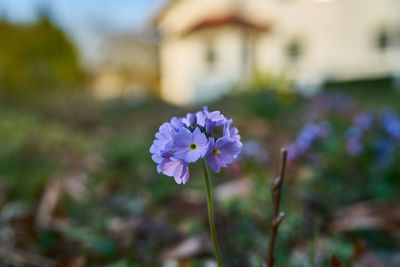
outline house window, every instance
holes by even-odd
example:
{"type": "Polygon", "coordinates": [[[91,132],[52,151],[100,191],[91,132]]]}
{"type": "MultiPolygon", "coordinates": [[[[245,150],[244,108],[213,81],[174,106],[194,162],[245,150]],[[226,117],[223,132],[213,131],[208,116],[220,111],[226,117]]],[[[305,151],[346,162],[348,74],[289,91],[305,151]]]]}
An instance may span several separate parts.
{"type": "Polygon", "coordinates": [[[285,52],[287,57],[290,61],[294,62],[298,61],[298,60],[303,52],[302,45],[300,41],[296,39],[292,39],[287,45],[285,49],[286,50],[285,52]]]}
{"type": "Polygon", "coordinates": [[[386,28],[382,28],[377,34],[375,38],[376,47],[381,51],[384,51],[390,48],[396,47],[400,47],[400,29],[398,28],[392,28],[388,29],[386,28]]]}
{"type": "Polygon", "coordinates": [[[389,36],[388,32],[384,29],[380,31],[379,32],[377,36],[376,41],[376,42],[378,49],[382,51],[386,50],[389,45],[389,36]]]}
{"type": "Polygon", "coordinates": [[[217,58],[217,53],[216,53],[214,45],[212,43],[208,43],[206,46],[204,57],[206,63],[209,69],[213,69],[215,66],[217,58]]]}

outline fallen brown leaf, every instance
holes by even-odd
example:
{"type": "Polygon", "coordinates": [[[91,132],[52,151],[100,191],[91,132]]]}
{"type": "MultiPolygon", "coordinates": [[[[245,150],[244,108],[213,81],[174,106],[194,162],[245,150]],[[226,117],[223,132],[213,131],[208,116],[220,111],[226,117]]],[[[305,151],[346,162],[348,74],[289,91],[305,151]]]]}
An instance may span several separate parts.
{"type": "Polygon", "coordinates": [[[341,262],[340,261],[336,256],[332,256],[331,265],[333,267],[339,267],[341,266],[341,262]]]}

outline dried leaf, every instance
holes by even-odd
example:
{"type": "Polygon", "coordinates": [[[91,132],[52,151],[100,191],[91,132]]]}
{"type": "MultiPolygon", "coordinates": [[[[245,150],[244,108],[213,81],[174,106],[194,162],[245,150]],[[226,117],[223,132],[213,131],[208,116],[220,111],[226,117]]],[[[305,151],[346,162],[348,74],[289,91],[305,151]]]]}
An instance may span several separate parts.
{"type": "Polygon", "coordinates": [[[36,215],[36,224],[39,228],[43,228],[56,227],[64,224],[63,220],[59,220],[61,219],[56,216],[57,209],[59,206],[60,199],[65,195],[77,201],[81,200],[87,195],[86,184],[87,176],[85,172],[81,171],[71,171],[70,173],[66,174],[54,179],[45,187],[44,192],[40,201],[37,214],[36,215]]]}
{"type": "Polygon", "coordinates": [[[180,260],[190,258],[211,251],[212,246],[211,241],[207,236],[199,236],[191,237],[183,241],[176,246],[163,252],[161,256],[162,261],[171,260],[180,260]]]}
{"type": "Polygon", "coordinates": [[[362,202],[364,203],[359,203],[339,211],[334,216],[334,218],[329,226],[332,231],[336,233],[353,231],[364,230],[374,230],[383,231],[392,236],[400,239],[400,205],[396,204],[379,204],[368,202],[362,202]]]}
{"type": "Polygon", "coordinates": [[[353,257],[352,262],[352,266],[357,267],[384,267],[387,265],[382,261],[371,251],[367,250],[367,247],[365,243],[361,242],[357,242],[354,246],[353,257]]]}
{"type": "Polygon", "coordinates": [[[341,266],[341,262],[340,261],[336,256],[332,256],[331,265],[333,267],[339,267],[341,266]]]}
{"type": "Polygon", "coordinates": [[[245,179],[238,179],[227,182],[222,184],[217,187],[216,191],[216,195],[217,199],[221,201],[233,198],[236,198],[241,199],[249,197],[251,195],[253,187],[252,181],[248,178],[243,178],[245,179]]]}
{"type": "Polygon", "coordinates": [[[42,256],[29,251],[23,250],[17,248],[6,246],[0,246],[0,262],[4,263],[8,263],[13,266],[20,266],[47,267],[54,266],[54,261],[42,256]]]}
{"type": "Polygon", "coordinates": [[[85,267],[86,265],[86,261],[84,257],[80,256],[60,261],[57,263],[56,267],[85,267]]]}

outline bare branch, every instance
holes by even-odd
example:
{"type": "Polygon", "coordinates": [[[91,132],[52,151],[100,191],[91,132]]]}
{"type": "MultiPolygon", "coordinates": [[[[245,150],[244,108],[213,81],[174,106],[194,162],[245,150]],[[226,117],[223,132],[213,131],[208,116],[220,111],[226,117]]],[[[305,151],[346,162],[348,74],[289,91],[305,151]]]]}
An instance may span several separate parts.
{"type": "Polygon", "coordinates": [[[274,208],[271,226],[271,233],[269,243],[268,255],[267,260],[267,267],[273,267],[275,258],[274,257],[274,248],[277,234],[279,227],[285,216],[284,212],[279,212],[281,193],[284,180],[288,153],[286,149],[281,149],[281,162],[279,175],[273,182],[271,187],[271,191],[273,196],[273,202],[274,208]]]}

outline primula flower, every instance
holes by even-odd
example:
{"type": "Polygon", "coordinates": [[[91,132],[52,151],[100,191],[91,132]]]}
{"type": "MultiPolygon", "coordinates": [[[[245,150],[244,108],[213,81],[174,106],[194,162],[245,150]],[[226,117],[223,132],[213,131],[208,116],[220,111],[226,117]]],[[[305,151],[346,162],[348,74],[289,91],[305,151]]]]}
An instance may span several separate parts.
{"type": "Polygon", "coordinates": [[[173,133],[175,132],[175,128],[169,123],[165,123],[159,127],[159,132],[157,132],[155,136],[156,138],[150,148],[150,152],[153,154],[160,155],[167,145],[167,144],[171,143],[172,145],[173,133]]]}
{"type": "Polygon", "coordinates": [[[174,177],[176,183],[179,184],[184,184],[188,181],[189,175],[189,171],[188,164],[183,161],[176,159],[171,152],[164,152],[160,155],[153,154],[152,158],[154,162],[158,163],[157,170],[158,172],[168,176],[174,177]]]}
{"type": "Polygon", "coordinates": [[[197,124],[204,127],[207,119],[216,123],[216,126],[222,126],[227,120],[224,115],[223,115],[218,111],[210,112],[208,111],[208,107],[204,106],[206,107],[203,107],[203,111],[200,111],[196,113],[197,124]]]}
{"type": "Polygon", "coordinates": [[[216,121],[212,121],[211,119],[206,119],[205,126],[206,133],[212,133],[216,125],[216,121]]]}
{"type": "Polygon", "coordinates": [[[170,122],[162,124],[155,136],[155,139],[150,149],[153,161],[157,164],[157,172],[173,177],[178,184],[186,184],[189,177],[189,164],[197,161],[200,159],[206,158],[208,164],[214,172],[220,172],[220,168],[232,163],[237,157],[241,150],[242,146],[238,129],[231,126],[233,121],[228,119],[218,111],[209,112],[206,106],[203,110],[194,114],[190,113],[183,118],[173,117],[170,122]],[[215,134],[216,127],[222,127],[223,136],[219,137],[215,134]]]}
{"type": "Polygon", "coordinates": [[[214,172],[219,173],[221,167],[227,167],[227,165],[232,163],[237,156],[241,150],[242,146],[241,142],[237,142],[237,140],[232,139],[227,136],[223,136],[225,137],[219,138],[215,143],[214,138],[210,138],[209,147],[207,154],[207,162],[210,167],[214,172]]]}
{"type": "Polygon", "coordinates": [[[197,127],[192,133],[189,129],[182,127],[178,131],[173,138],[173,142],[172,149],[174,152],[174,156],[178,159],[183,160],[188,163],[196,162],[199,159],[204,157],[208,150],[208,141],[206,135],[197,127]]]}
{"type": "Polygon", "coordinates": [[[227,120],[224,126],[224,130],[223,132],[224,136],[228,136],[228,137],[237,141],[240,143],[240,141],[241,137],[240,137],[238,129],[235,127],[231,128],[233,121],[232,119],[228,120],[227,120]]]}

